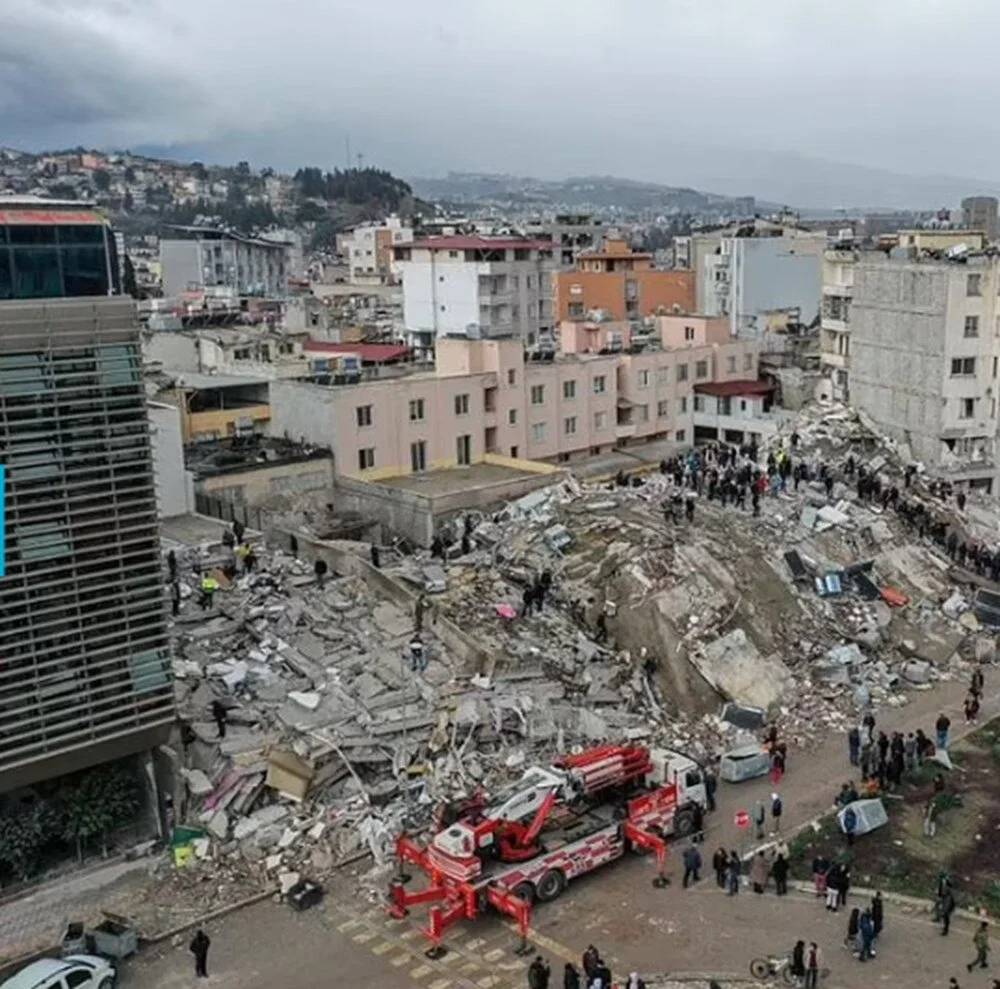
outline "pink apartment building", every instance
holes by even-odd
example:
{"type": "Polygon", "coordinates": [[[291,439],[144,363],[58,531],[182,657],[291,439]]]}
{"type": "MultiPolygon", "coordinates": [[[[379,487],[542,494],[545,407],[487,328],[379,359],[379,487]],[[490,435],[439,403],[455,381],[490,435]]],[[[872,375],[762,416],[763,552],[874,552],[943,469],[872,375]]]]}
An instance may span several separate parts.
{"type": "Polygon", "coordinates": [[[435,368],[332,387],[282,380],[271,384],[272,432],[331,448],[338,474],[370,480],[482,461],[485,454],[558,463],[607,452],[617,447],[658,440],[680,449],[695,442],[696,404],[701,410],[700,436],[706,438],[717,409],[707,387],[724,387],[731,395],[756,394],[756,404],[746,410],[745,431],[759,435],[774,428],[769,419],[761,414],[757,343],[729,337],[727,320],[696,316],[658,317],[654,337],[638,346],[625,323],[563,323],[558,352],[537,360],[526,356],[521,339],[472,340],[462,337],[438,338],[435,368]]]}

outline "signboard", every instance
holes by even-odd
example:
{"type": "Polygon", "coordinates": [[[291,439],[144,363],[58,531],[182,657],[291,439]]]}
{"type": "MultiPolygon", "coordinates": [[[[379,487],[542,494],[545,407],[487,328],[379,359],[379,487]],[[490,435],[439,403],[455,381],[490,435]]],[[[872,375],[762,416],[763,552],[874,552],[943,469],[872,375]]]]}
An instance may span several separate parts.
{"type": "Polygon", "coordinates": [[[738,810],[735,815],[734,820],[736,827],[743,829],[749,828],[750,823],[750,817],[748,811],[744,810],[738,810]]]}
{"type": "Polygon", "coordinates": [[[6,467],[0,463],[0,578],[5,577],[5,478],[6,467]]]}

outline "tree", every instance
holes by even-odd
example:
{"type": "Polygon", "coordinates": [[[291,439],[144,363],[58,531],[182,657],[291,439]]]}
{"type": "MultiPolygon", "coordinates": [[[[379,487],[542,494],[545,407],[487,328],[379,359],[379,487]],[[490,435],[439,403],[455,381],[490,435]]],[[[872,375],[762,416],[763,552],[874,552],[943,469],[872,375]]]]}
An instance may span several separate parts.
{"type": "Polygon", "coordinates": [[[207,179],[208,175],[207,170],[203,163],[199,161],[193,161],[190,166],[195,178],[202,180],[207,179]]]}
{"type": "Polygon", "coordinates": [[[248,161],[239,161],[235,170],[237,175],[243,178],[249,178],[251,174],[251,170],[248,161]]]}
{"type": "Polygon", "coordinates": [[[38,803],[16,814],[0,818],[0,863],[6,866],[20,878],[25,879],[31,876],[37,867],[42,848],[58,829],[58,821],[52,809],[43,803],[38,803]]]}
{"type": "Polygon", "coordinates": [[[130,296],[134,299],[140,298],[134,266],[128,254],[125,254],[124,261],[123,286],[124,294],[130,296]]]}
{"type": "Polygon", "coordinates": [[[100,192],[107,192],[111,184],[111,176],[106,170],[100,169],[95,169],[91,176],[93,184],[96,190],[100,192]]]}
{"type": "Polygon", "coordinates": [[[62,182],[58,182],[48,186],[48,191],[54,198],[74,200],[77,199],[77,193],[75,187],[68,183],[62,182]]]}
{"type": "Polygon", "coordinates": [[[327,218],[328,214],[326,210],[314,202],[307,200],[300,205],[296,210],[295,219],[296,223],[320,222],[327,218]]]}
{"type": "Polygon", "coordinates": [[[82,859],[83,844],[87,841],[100,838],[103,856],[107,854],[107,837],[109,832],[127,823],[136,813],[140,805],[138,785],[134,775],[119,765],[111,765],[88,771],[73,784],[65,789],[62,795],[63,817],[63,838],[75,842],[78,858],[82,859]]]}

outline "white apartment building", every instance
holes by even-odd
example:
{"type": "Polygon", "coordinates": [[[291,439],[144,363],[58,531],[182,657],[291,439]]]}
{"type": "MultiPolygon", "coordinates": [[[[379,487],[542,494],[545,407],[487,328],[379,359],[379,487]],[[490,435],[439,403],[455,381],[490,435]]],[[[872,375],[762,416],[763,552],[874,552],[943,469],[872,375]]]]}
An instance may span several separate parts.
{"type": "Polygon", "coordinates": [[[307,332],[281,333],[261,328],[251,330],[229,327],[204,329],[171,331],[166,330],[148,331],[143,334],[142,349],[144,363],[168,372],[191,372],[228,377],[247,377],[256,380],[272,380],[311,377],[311,358],[304,348],[308,340],[307,332]]]}
{"type": "Polygon", "coordinates": [[[919,257],[864,258],[856,264],[850,313],[851,359],[850,394],[852,405],[869,415],[882,431],[908,446],[911,455],[936,475],[996,493],[997,392],[998,388],[1000,259],[986,254],[972,254],[954,259],[919,257]]]}
{"type": "Polygon", "coordinates": [[[420,239],[394,247],[395,265],[402,278],[404,303],[404,324],[410,345],[420,349],[430,349],[439,336],[457,336],[489,338],[516,336],[529,347],[549,338],[554,324],[552,294],[553,254],[551,242],[514,237],[491,237],[456,235],[420,239]]]}
{"type": "Polygon", "coordinates": [[[413,241],[413,231],[411,227],[405,226],[400,218],[394,215],[379,223],[364,224],[337,238],[338,251],[346,261],[348,268],[348,280],[351,284],[368,285],[391,284],[396,280],[393,265],[393,248],[398,244],[413,241]]]}

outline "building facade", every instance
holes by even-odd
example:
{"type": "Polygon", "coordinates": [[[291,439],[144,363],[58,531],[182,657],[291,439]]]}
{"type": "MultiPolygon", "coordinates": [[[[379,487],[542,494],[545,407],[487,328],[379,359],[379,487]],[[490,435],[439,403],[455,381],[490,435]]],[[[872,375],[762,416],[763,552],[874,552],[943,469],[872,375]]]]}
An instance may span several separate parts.
{"type": "Polygon", "coordinates": [[[680,312],[692,312],[695,308],[694,277],[691,271],[665,271],[654,269],[651,254],[632,251],[624,240],[608,239],[601,250],[578,253],[576,270],[558,273],[555,277],[555,311],[559,321],[591,318],[593,313],[600,311],[613,321],[640,320],[645,317],[680,312]]]}
{"type": "Polygon", "coordinates": [[[338,249],[348,265],[348,279],[351,284],[368,285],[393,284],[396,279],[393,263],[393,248],[398,244],[413,241],[413,228],[404,225],[398,216],[391,216],[381,223],[364,224],[355,228],[349,233],[337,236],[338,249]]]}
{"type": "Polygon", "coordinates": [[[287,255],[290,245],[261,239],[246,238],[220,230],[198,227],[174,227],[176,236],[160,239],[160,260],[164,297],[179,298],[188,293],[203,293],[216,296],[280,298],[286,296],[288,272],[287,255]]]}
{"type": "Polygon", "coordinates": [[[850,341],[850,315],[855,267],[858,259],[858,251],[852,244],[844,243],[833,246],[824,253],[821,312],[820,353],[821,372],[826,382],[822,387],[826,398],[845,402],[849,401],[850,341]]]}
{"type": "Polygon", "coordinates": [[[983,231],[989,244],[996,242],[998,234],[998,198],[991,196],[973,196],[962,199],[963,224],[967,229],[983,231]]]}
{"type": "Polygon", "coordinates": [[[601,248],[606,232],[605,223],[589,214],[556,214],[550,219],[541,218],[530,220],[524,226],[525,235],[531,238],[550,241],[552,245],[553,257],[557,267],[561,269],[574,268],[581,253],[601,248]]]}
{"type": "MultiPolygon", "coordinates": [[[[559,463],[608,452],[616,447],[655,440],[666,441],[672,449],[693,444],[696,390],[713,382],[756,382],[759,350],[755,343],[730,339],[725,320],[695,320],[677,323],[668,317],[658,321],[656,340],[639,347],[632,340],[628,324],[562,324],[559,329],[560,353],[542,358],[527,356],[520,339],[486,340],[439,338],[434,370],[329,387],[290,381],[272,383],[272,433],[331,448],[337,474],[369,480],[475,463],[486,454],[559,463]]],[[[746,412],[746,430],[759,438],[769,427],[746,412]]]]}
{"type": "Polygon", "coordinates": [[[851,404],[868,415],[881,430],[907,446],[913,459],[922,461],[932,473],[982,489],[996,491],[997,375],[1000,340],[997,336],[998,259],[989,255],[975,255],[954,261],[926,257],[869,259],[859,261],[855,270],[851,314],[851,404]]]}
{"type": "Polygon", "coordinates": [[[554,268],[552,244],[548,241],[509,237],[455,236],[430,237],[395,246],[395,264],[403,283],[404,324],[412,347],[431,349],[437,339],[446,336],[497,338],[515,336],[530,347],[550,336],[553,325],[551,281],[554,268]]]}
{"type": "Polygon", "coordinates": [[[98,274],[84,284],[72,283],[77,295],[45,299],[40,286],[71,288],[57,256],[62,244],[99,241],[94,233],[74,233],[69,226],[103,226],[103,221],[82,211],[77,217],[5,216],[0,243],[39,244],[29,280],[19,279],[20,260],[11,259],[15,274],[13,290],[0,306],[0,455],[6,467],[6,573],[0,583],[0,791],[10,789],[148,749],[166,740],[175,715],[160,565],[156,492],[134,304],[131,299],[109,296],[109,283],[98,274]],[[62,274],[44,270],[54,264],[62,274]]]}

